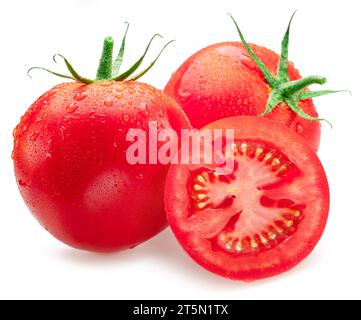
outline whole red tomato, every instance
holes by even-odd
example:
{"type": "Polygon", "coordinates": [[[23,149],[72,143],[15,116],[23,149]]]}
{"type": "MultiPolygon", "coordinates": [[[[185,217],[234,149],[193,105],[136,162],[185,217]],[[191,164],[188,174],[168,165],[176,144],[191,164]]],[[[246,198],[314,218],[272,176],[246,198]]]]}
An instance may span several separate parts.
{"type": "Polygon", "coordinates": [[[320,125],[317,113],[311,98],[336,91],[326,91],[310,92],[305,88],[312,83],[322,84],[326,82],[325,78],[317,76],[302,78],[292,63],[288,63],[288,52],[289,26],[283,40],[281,57],[272,51],[256,45],[248,45],[236,24],[243,43],[233,42],[227,42],[212,45],[199,51],[186,60],[173,75],[165,88],[165,92],[174,98],[184,109],[194,127],[200,128],[218,119],[238,115],[263,115],[267,118],[275,120],[289,127],[300,135],[317,151],[320,141],[320,125]]]}
{"type": "Polygon", "coordinates": [[[126,159],[126,152],[131,143],[125,140],[129,128],[148,130],[148,121],[157,121],[159,128],[172,128],[178,131],[184,127],[189,127],[189,123],[184,113],[177,103],[162,92],[144,83],[123,80],[135,80],[145,72],[131,78],[130,77],[140,64],[142,58],[128,71],[119,76],[113,77],[112,73],[118,71],[124,46],[111,69],[113,42],[112,38],[106,38],[104,50],[96,82],[79,76],[65,58],[64,59],[72,76],[60,75],[65,77],[74,78],[76,82],[60,84],[43,95],[33,104],[23,117],[14,132],[15,144],[13,154],[16,178],[22,195],[30,210],[43,226],[56,238],[73,247],[86,250],[105,252],[133,247],[158,233],[167,225],[163,202],[164,183],[168,167],[161,165],[130,165],[126,159]]]}

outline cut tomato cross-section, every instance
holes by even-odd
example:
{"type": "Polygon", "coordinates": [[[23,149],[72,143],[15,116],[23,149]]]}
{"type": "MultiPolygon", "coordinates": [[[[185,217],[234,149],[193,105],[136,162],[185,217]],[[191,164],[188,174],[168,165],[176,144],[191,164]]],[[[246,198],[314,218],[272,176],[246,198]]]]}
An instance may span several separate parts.
{"type": "Polygon", "coordinates": [[[251,280],[272,276],[290,269],[306,257],[317,243],[325,227],[329,208],[329,193],[326,175],[318,158],[302,139],[288,129],[272,121],[253,117],[236,117],[220,120],[206,127],[208,129],[234,129],[235,135],[232,158],[234,165],[234,171],[227,175],[220,175],[216,169],[216,165],[172,165],[168,176],[165,199],[169,222],[178,240],[194,260],[212,272],[234,279],[251,280]]]}

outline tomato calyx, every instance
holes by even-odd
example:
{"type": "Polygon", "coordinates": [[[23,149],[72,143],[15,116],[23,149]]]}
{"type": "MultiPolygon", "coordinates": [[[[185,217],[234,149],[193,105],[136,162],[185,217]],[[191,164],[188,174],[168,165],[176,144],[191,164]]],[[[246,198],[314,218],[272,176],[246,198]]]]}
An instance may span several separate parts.
{"type": "Polygon", "coordinates": [[[264,116],[270,113],[278,106],[283,103],[286,103],[292,111],[302,118],[311,121],[326,121],[332,128],[332,126],[328,120],[321,118],[313,117],[304,112],[298,105],[298,101],[301,101],[335,93],[349,91],[345,90],[330,90],[310,91],[306,88],[310,85],[315,84],[324,85],[328,80],[324,77],[315,75],[309,76],[299,80],[290,81],[289,74],[289,63],[288,59],[289,47],[289,34],[292,21],[296,12],[292,15],[282,42],[280,59],[279,61],[277,75],[275,76],[270,72],[266,66],[255,53],[254,51],[245,39],[237,23],[231,14],[229,14],[235,25],[241,40],[253,61],[261,71],[271,90],[269,96],[265,110],[260,116],[264,116]]]}
{"type": "Polygon", "coordinates": [[[148,43],[145,50],[140,58],[127,70],[121,73],[119,72],[122,65],[125,49],[126,39],[129,28],[129,23],[126,22],[127,27],[123,37],[122,43],[118,54],[113,61],[113,57],[114,41],[112,37],[106,37],[104,40],[102,53],[97,72],[96,79],[91,79],[81,76],[72,65],[67,58],[60,54],[55,54],[53,57],[54,62],[57,63],[57,58],[61,58],[70,74],[62,74],[43,67],[33,67],[28,70],[29,77],[31,77],[30,73],[34,70],[43,70],[56,76],[80,82],[86,84],[105,81],[136,81],[148,72],[156,63],[165,49],[176,40],[172,40],[165,44],[156,57],[145,69],[135,74],[141,65],[148,52],[153,40],[157,37],[162,37],[160,34],[154,34],[148,43]]]}

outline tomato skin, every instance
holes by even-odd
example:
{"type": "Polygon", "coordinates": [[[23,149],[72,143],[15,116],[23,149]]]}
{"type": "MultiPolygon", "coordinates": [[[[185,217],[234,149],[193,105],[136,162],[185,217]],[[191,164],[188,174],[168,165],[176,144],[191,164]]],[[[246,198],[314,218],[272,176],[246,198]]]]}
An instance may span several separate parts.
{"type": "MultiPolygon", "coordinates": [[[[176,100],[184,109],[194,127],[200,128],[214,121],[227,117],[241,115],[260,115],[265,111],[270,89],[260,71],[250,57],[244,46],[237,42],[225,42],[212,45],[197,52],[184,62],[172,76],[165,88],[165,92],[176,100]]],[[[320,143],[320,122],[306,120],[298,116],[286,104],[282,104],[265,116],[287,126],[296,132],[306,140],[316,152],[320,143]]],[[[256,45],[251,45],[257,55],[271,72],[276,76],[279,57],[275,52],[256,45]]],[[[313,117],[318,117],[312,100],[306,100],[298,103],[302,110],[313,117]]],[[[290,80],[296,80],[302,78],[293,64],[289,62],[289,72],[290,80]]]]}
{"type": "MultiPolygon", "coordinates": [[[[273,249],[263,251],[253,255],[246,255],[240,258],[231,256],[224,252],[214,251],[212,246],[208,240],[203,239],[197,233],[199,229],[189,221],[188,213],[190,200],[188,176],[190,171],[197,170],[198,165],[172,165],[168,173],[165,192],[165,206],[169,223],[177,239],[184,249],[194,261],[209,271],[226,278],[245,281],[253,281],[278,275],[291,269],[297,265],[309,255],[317,244],[323,233],[328,219],[330,196],[327,178],[321,163],[312,149],[297,135],[279,123],[261,118],[245,116],[237,116],[220,120],[208,125],[203,129],[235,129],[235,139],[250,139],[270,142],[285,153],[291,161],[295,163],[303,172],[301,178],[306,181],[298,184],[300,194],[305,194],[310,201],[304,217],[296,232],[273,249]]],[[[202,218],[203,222],[208,223],[212,216],[202,218]]]]}
{"type": "Polygon", "coordinates": [[[47,92],[34,103],[23,117],[14,132],[15,141],[13,155],[15,174],[22,195],[31,212],[48,231],[59,240],[75,248],[92,251],[106,252],[131,248],[152,237],[167,226],[163,203],[163,187],[168,167],[160,165],[129,165],[124,154],[131,143],[126,141],[126,135],[129,128],[134,128],[147,130],[149,120],[156,121],[164,128],[189,128],[189,122],[180,107],[170,98],[151,86],[138,82],[105,82],[86,85],[79,83],[67,83],[59,85],[47,92]]]}

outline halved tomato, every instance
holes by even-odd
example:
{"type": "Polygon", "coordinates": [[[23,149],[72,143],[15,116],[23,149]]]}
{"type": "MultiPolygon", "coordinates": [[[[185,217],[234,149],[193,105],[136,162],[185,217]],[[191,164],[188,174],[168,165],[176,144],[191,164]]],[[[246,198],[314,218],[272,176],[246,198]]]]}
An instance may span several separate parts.
{"type": "Polygon", "coordinates": [[[210,271],[231,279],[251,281],[276,275],[291,269],[309,255],[319,240],[325,228],[329,210],[329,189],[326,175],[318,157],[303,139],[286,127],[272,121],[260,118],[238,116],[217,121],[202,129],[234,129],[235,139],[233,146],[235,166],[233,172],[227,175],[219,175],[216,170],[217,165],[192,164],[188,165],[173,165],[169,172],[166,185],[165,202],[169,223],[179,242],[190,256],[198,263],[210,271]]]}

